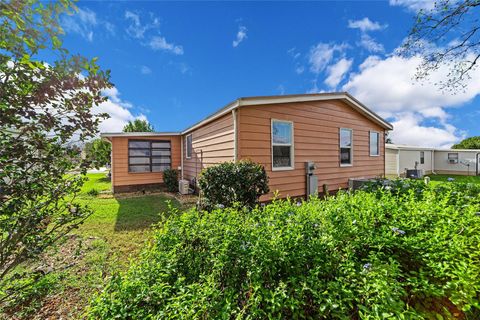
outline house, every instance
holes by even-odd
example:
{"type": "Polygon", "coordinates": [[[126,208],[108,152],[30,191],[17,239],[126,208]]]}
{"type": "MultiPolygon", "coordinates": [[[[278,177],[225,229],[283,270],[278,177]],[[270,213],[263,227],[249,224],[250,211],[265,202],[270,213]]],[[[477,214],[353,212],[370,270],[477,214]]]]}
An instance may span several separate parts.
{"type": "Polygon", "coordinates": [[[169,133],[105,133],[101,136],[112,142],[112,184],[115,193],[156,186],[162,183],[162,171],[166,168],[179,168],[182,178],[194,183],[202,169],[222,162],[249,159],[264,166],[268,174],[271,193],[260,200],[269,200],[277,190],[281,198],[306,196],[306,178],[305,163],[312,160],[316,166],[314,173],[318,178],[318,186],[326,184],[331,191],[348,187],[349,178],[367,178],[385,176],[385,132],[392,129],[392,125],[347,93],[322,93],[293,95],[250,97],[237,99],[204,119],[181,132],[169,133]]]}
{"type": "Polygon", "coordinates": [[[386,144],[386,175],[392,177],[401,177],[405,176],[406,169],[414,169],[417,163],[417,168],[423,170],[425,175],[433,173],[440,174],[463,175],[480,175],[480,150],[430,148],[426,147],[386,144]]]}

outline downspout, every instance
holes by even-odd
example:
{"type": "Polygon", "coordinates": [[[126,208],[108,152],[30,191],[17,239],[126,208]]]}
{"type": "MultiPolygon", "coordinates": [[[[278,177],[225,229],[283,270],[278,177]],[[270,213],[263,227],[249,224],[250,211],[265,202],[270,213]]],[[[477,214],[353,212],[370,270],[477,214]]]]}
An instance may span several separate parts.
{"type": "Polygon", "coordinates": [[[435,174],[436,175],[434,164],[435,158],[435,153],[434,155],[435,150],[433,149],[431,150],[431,154],[432,170],[432,174],[435,174]]]}
{"type": "Polygon", "coordinates": [[[181,135],[181,180],[184,180],[184,142],[183,135],[181,135]]]}
{"type": "Polygon", "coordinates": [[[478,156],[480,156],[480,152],[477,152],[476,156],[475,154],[475,163],[476,161],[475,170],[476,168],[475,172],[475,175],[478,176],[478,156]]]}
{"type": "Polygon", "coordinates": [[[233,109],[232,112],[233,121],[234,139],[234,152],[233,150],[234,156],[234,162],[237,162],[237,150],[238,146],[237,127],[237,113],[236,109],[233,109]]]}

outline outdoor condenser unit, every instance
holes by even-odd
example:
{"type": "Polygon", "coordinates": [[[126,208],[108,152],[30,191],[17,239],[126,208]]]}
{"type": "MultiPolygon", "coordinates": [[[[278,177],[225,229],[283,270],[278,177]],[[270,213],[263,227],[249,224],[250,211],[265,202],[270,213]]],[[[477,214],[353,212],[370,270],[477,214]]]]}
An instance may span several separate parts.
{"type": "Polygon", "coordinates": [[[314,173],[315,167],[316,169],[314,162],[310,161],[305,162],[306,176],[306,184],[307,196],[316,195],[318,194],[318,178],[314,173]]]}
{"type": "Polygon", "coordinates": [[[187,195],[189,192],[189,181],[187,180],[179,180],[179,193],[183,195],[187,195]]]}

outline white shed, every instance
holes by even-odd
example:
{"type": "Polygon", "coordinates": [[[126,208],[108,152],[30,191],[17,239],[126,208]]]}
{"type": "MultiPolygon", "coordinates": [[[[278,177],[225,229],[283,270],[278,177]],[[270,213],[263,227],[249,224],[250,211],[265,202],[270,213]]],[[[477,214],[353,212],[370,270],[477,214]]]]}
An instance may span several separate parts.
{"type": "Polygon", "coordinates": [[[440,174],[465,175],[480,175],[480,150],[452,149],[443,149],[404,145],[386,144],[386,166],[385,170],[387,176],[404,176],[406,169],[414,169],[416,167],[423,170],[425,174],[435,173],[440,174]]]}

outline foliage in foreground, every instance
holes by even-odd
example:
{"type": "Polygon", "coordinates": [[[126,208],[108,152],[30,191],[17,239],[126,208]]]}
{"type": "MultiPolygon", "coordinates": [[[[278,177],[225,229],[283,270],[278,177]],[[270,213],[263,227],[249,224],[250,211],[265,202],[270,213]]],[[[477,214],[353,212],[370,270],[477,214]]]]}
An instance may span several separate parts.
{"type": "Polygon", "coordinates": [[[89,161],[91,167],[99,168],[110,164],[111,160],[111,143],[100,138],[98,138],[93,140],[86,143],[84,149],[86,159],[89,161]]]}
{"type": "Polygon", "coordinates": [[[229,208],[208,213],[193,210],[182,215],[173,215],[163,228],[158,230],[152,244],[143,253],[142,257],[126,274],[113,277],[107,288],[91,303],[90,318],[171,319],[315,318],[320,319],[422,319],[437,312],[447,318],[465,313],[473,319],[480,317],[480,238],[479,187],[475,195],[466,189],[475,187],[451,183],[438,192],[428,185],[422,188],[421,195],[407,186],[403,192],[395,193],[380,186],[372,192],[360,191],[352,195],[341,193],[324,201],[315,198],[303,203],[280,201],[248,211],[234,208],[229,208]]]}
{"type": "MultiPolygon", "coordinates": [[[[35,280],[29,271],[21,272],[22,263],[35,258],[85,220],[92,211],[75,202],[75,195],[81,188],[85,177],[66,175],[69,171],[77,168],[76,158],[79,150],[68,145],[76,139],[78,143],[87,141],[97,133],[99,121],[106,115],[93,113],[92,109],[106,100],[101,91],[110,87],[109,73],[100,70],[95,58],[91,60],[80,56],[72,56],[63,48],[59,38],[63,31],[59,24],[59,15],[70,12],[74,6],[71,0],[46,2],[28,1],[0,1],[0,204],[0,303],[9,299],[21,288],[29,287],[35,280]],[[40,59],[48,49],[58,60],[47,63],[40,59]]],[[[87,165],[83,163],[79,166],[84,174],[87,165]]]]}
{"type": "Polygon", "coordinates": [[[268,177],[263,166],[248,160],[242,160],[237,162],[226,162],[204,169],[201,173],[198,181],[201,192],[201,206],[207,210],[211,210],[218,206],[225,207],[230,207],[237,203],[243,206],[252,207],[256,205],[260,197],[269,192],[268,177]]]}

